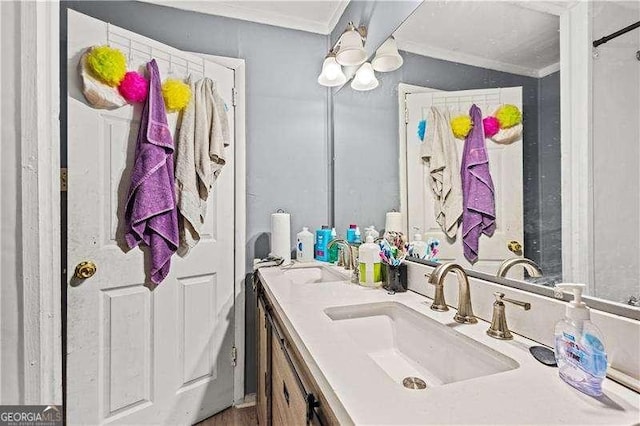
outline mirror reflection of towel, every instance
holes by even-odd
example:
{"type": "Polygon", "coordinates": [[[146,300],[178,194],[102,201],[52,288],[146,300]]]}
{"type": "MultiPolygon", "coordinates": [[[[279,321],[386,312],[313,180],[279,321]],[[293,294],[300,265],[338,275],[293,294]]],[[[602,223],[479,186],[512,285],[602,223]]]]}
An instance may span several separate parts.
{"type": "Polygon", "coordinates": [[[478,261],[479,239],[482,234],[492,236],[496,228],[495,217],[495,193],[489,167],[488,154],[486,147],[482,121],[482,115],[480,109],[474,104],[469,111],[474,125],[465,141],[461,170],[463,194],[463,249],[465,258],[472,263],[478,261]]]}
{"type": "Polygon", "coordinates": [[[178,224],[174,182],[174,142],[167,123],[166,111],[161,89],[161,81],[156,61],[154,59],[146,65],[150,78],[149,94],[143,109],[136,145],[135,158],[125,212],[126,230],[125,238],[129,247],[132,248],[142,243],[150,247],[151,261],[150,280],[159,285],[169,273],[171,256],[178,248],[178,224]]]}
{"type": "Polygon", "coordinates": [[[421,146],[421,158],[428,163],[430,176],[429,181],[434,197],[434,203],[435,219],[448,238],[455,239],[458,228],[458,224],[463,212],[462,199],[462,188],[456,144],[450,125],[450,117],[447,111],[441,111],[435,107],[431,107],[427,114],[427,128],[424,142],[421,146]]]}

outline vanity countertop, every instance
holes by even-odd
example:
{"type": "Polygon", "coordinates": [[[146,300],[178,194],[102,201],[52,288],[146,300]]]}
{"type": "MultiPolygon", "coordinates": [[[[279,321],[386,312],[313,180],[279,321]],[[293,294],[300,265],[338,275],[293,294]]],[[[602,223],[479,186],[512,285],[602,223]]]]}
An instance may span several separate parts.
{"type": "Polygon", "coordinates": [[[455,310],[436,312],[430,309],[431,300],[412,291],[390,295],[382,289],[371,289],[344,282],[296,284],[285,276],[281,268],[263,268],[260,272],[264,289],[292,339],[341,423],[370,424],[577,424],[640,424],[640,395],[610,380],[605,380],[603,396],[596,398],[585,395],[566,384],[559,378],[557,369],[544,366],[532,357],[527,348],[538,343],[514,334],[514,340],[504,341],[491,338],[486,333],[489,324],[481,320],[476,324],[458,324],[453,321],[455,310]],[[520,366],[513,370],[421,390],[405,389],[380,372],[378,365],[345,334],[336,331],[334,322],[324,313],[325,308],[378,302],[398,302],[463,334],[515,360],[520,366]]]}

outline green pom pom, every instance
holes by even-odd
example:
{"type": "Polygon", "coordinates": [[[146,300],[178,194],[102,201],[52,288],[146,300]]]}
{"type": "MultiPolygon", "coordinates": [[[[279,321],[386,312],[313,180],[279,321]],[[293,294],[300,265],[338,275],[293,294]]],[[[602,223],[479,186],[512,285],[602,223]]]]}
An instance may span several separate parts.
{"type": "Polygon", "coordinates": [[[123,53],[119,50],[106,46],[93,47],[88,54],[86,59],[89,70],[99,79],[106,84],[113,87],[118,86],[125,76],[127,69],[126,59],[123,53]]]}
{"type": "Polygon", "coordinates": [[[473,123],[471,117],[467,115],[461,115],[452,119],[450,123],[454,136],[459,139],[464,139],[469,133],[473,126],[473,123]]]}
{"type": "Polygon", "coordinates": [[[510,128],[519,124],[522,122],[522,114],[518,107],[510,104],[507,104],[502,106],[496,111],[495,116],[499,122],[501,130],[502,129],[510,128]]]}

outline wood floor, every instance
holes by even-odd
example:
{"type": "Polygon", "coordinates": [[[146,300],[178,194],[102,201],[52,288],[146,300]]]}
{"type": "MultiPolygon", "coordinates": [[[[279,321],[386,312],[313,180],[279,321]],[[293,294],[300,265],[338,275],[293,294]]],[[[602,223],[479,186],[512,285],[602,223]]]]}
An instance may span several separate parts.
{"type": "Polygon", "coordinates": [[[196,426],[253,426],[258,425],[256,409],[256,405],[248,407],[242,408],[231,407],[195,425],[196,426]]]}

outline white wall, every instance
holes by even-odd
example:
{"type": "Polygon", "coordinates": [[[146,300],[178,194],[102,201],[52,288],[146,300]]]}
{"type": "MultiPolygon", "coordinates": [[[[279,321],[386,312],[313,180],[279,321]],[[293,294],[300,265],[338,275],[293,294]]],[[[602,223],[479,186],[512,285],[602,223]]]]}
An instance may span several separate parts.
{"type": "Polygon", "coordinates": [[[19,125],[20,106],[19,97],[20,83],[18,70],[16,66],[19,62],[19,5],[15,2],[0,2],[0,40],[1,44],[0,85],[0,126],[2,146],[0,153],[0,164],[1,178],[0,195],[2,202],[0,213],[0,248],[1,252],[0,279],[0,404],[16,404],[20,402],[23,394],[21,379],[23,375],[21,324],[19,314],[22,304],[21,272],[21,238],[17,220],[21,203],[19,189],[18,165],[20,161],[19,134],[20,130],[19,125]]]}
{"type": "MultiPolygon", "coordinates": [[[[595,296],[616,301],[626,302],[630,296],[640,296],[640,286],[637,281],[640,274],[640,171],[638,166],[640,159],[640,63],[635,56],[640,47],[640,29],[637,29],[598,47],[599,56],[593,60],[593,151],[594,211],[594,257],[597,265],[613,265],[609,267],[595,268],[595,296]]],[[[593,40],[598,39],[640,20],[640,2],[594,2],[593,7],[593,40]]]]}

